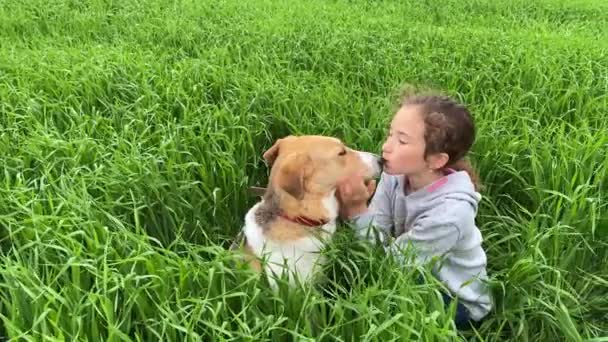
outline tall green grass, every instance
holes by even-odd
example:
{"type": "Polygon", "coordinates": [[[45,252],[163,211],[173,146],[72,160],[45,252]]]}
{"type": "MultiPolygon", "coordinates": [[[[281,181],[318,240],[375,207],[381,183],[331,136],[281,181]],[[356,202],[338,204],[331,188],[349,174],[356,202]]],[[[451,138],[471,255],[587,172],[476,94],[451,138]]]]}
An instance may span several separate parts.
{"type": "Polygon", "coordinates": [[[598,0],[580,1],[351,1],[175,1],[149,0],[137,2],[8,0],[0,3],[0,230],[2,249],[0,275],[0,334],[11,338],[33,340],[111,340],[439,340],[467,338],[491,341],[608,340],[608,120],[607,4],[598,0]],[[391,97],[404,82],[435,87],[469,104],[479,127],[472,157],[486,187],[478,221],[484,236],[496,308],[477,331],[457,332],[442,305],[436,280],[422,286],[415,281],[421,271],[402,267],[373,247],[353,239],[345,226],[327,252],[331,261],[320,285],[274,294],[249,270],[234,267],[227,247],[242,225],[245,212],[256,199],[246,195],[249,185],[264,185],[267,173],[260,155],[278,138],[288,134],[324,134],[338,136],[357,149],[379,150],[390,117],[391,97]]]}

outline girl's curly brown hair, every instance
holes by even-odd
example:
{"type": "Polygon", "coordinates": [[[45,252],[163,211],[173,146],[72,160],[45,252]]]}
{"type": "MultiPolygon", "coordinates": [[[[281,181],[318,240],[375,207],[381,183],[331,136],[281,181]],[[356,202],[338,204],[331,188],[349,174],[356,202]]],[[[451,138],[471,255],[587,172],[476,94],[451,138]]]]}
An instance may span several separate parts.
{"type": "Polygon", "coordinates": [[[398,103],[398,108],[408,105],[418,106],[425,123],[425,130],[424,137],[426,145],[425,156],[435,153],[445,153],[450,157],[444,168],[467,171],[477,191],[480,187],[480,181],[477,173],[465,157],[475,141],[476,130],[473,118],[467,107],[448,96],[434,93],[412,93],[412,89],[406,89],[401,94],[398,103]]]}

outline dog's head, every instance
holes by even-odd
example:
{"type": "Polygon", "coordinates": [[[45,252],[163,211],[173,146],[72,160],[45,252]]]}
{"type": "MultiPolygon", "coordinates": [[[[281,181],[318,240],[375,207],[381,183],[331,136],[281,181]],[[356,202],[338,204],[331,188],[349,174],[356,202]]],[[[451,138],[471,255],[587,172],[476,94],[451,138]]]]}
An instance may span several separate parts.
{"type": "Polygon", "coordinates": [[[365,179],[377,178],[382,170],[380,157],[370,153],[353,150],[338,139],[331,137],[312,135],[307,136],[290,136],[277,140],[274,145],[265,152],[263,156],[265,160],[271,167],[270,179],[268,188],[274,192],[280,191],[298,200],[302,200],[305,196],[324,197],[333,192],[342,181],[347,177],[354,174],[361,174],[365,179]]]}

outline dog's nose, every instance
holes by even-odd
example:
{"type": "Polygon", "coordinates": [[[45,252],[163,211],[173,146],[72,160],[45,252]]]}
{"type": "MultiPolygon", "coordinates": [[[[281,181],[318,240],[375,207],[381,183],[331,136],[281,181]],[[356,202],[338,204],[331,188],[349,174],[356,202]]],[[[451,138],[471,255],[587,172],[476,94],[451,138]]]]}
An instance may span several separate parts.
{"type": "Polygon", "coordinates": [[[386,160],[379,155],[377,154],[372,154],[373,157],[375,162],[376,162],[379,167],[382,167],[384,165],[385,161],[386,160]]]}
{"type": "Polygon", "coordinates": [[[382,157],[379,155],[373,153],[365,152],[358,152],[359,156],[364,163],[370,168],[372,169],[374,174],[379,174],[382,172],[383,168],[384,161],[382,157]]]}
{"type": "Polygon", "coordinates": [[[375,154],[371,154],[373,157],[376,164],[380,170],[382,170],[385,162],[385,159],[380,156],[381,155],[375,154]]]}

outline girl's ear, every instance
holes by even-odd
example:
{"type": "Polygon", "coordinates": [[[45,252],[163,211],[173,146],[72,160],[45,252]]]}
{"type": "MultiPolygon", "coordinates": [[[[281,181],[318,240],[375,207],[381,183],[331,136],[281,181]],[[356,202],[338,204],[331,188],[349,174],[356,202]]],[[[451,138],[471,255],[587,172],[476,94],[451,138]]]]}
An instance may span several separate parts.
{"type": "Polygon", "coordinates": [[[449,160],[449,155],[446,153],[437,153],[427,156],[427,164],[430,170],[438,170],[444,168],[447,164],[449,160]]]}

